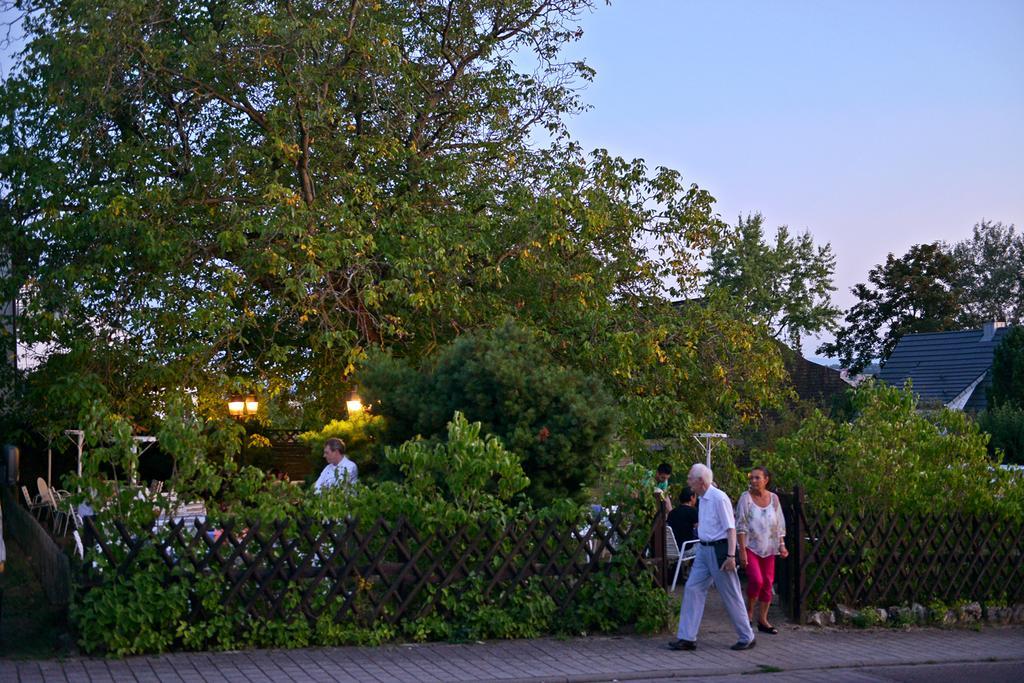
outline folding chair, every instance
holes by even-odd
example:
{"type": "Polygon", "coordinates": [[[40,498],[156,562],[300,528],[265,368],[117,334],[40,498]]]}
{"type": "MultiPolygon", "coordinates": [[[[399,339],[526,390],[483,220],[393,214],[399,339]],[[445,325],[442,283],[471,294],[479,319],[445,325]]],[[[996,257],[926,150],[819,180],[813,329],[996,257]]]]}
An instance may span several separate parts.
{"type": "Polygon", "coordinates": [[[67,512],[60,512],[64,516],[63,523],[63,527],[60,533],[61,536],[65,536],[73,524],[74,529],[76,532],[84,526],[76,507],[68,500],[65,505],[67,512]]]}
{"type": "Polygon", "coordinates": [[[27,485],[22,485],[21,488],[26,506],[30,512],[34,517],[39,518],[39,511],[47,507],[47,504],[42,500],[41,496],[37,495],[34,500],[30,495],[27,485]]]}
{"type": "Polygon", "coordinates": [[[674,591],[677,583],[681,568],[684,563],[693,561],[696,553],[695,547],[699,540],[695,539],[685,542],[681,550],[677,542],[672,528],[667,524],[665,525],[666,535],[666,559],[676,561],[674,576],[670,590],[674,591]]]}
{"type": "Polygon", "coordinates": [[[64,534],[66,532],[68,517],[69,513],[60,508],[63,497],[58,494],[66,492],[59,492],[47,486],[46,482],[40,477],[37,481],[41,496],[44,502],[46,507],[51,513],[51,525],[52,531],[56,534],[63,523],[64,534]]]}

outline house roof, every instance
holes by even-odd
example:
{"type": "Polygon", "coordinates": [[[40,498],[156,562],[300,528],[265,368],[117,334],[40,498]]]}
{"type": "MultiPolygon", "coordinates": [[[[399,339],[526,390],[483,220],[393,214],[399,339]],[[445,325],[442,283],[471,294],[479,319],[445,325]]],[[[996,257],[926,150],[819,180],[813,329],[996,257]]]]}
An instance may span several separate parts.
{"type": "Polygon", "coordinates": [[[800,399],[809,401],[822,405],[827,405],[836,394],[840,394],[851,388],[851,384],[842,379],[840,371],[807,360],[803,356],[780,343],[784,363],[794,388],[800,399]]]}
{"type": "MultiPolygon", "coordinates": [[[[954,400],[988,371],[992,364],[994,350],[1010,328],[996,328],[990,338],[984,339],[984,329],[904,335],[899,341],[878,375],[879,379],[891,385],[902,386],[908,378],[912,380],[913,390],[925,401],[936,401],[945,404],[954,400]]],[[[965,407],[969,409],[985,409],[985,390],[991,379],[985,377],[974,389],[965,407]]]]}

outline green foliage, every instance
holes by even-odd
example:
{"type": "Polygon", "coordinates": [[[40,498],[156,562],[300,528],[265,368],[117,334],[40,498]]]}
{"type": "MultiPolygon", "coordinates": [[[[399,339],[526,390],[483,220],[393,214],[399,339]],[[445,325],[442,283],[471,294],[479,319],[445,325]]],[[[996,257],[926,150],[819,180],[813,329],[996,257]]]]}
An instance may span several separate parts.
{"type": "Polygon", "coordinates": [[[438,497],[470,513],[484,509],[499,510],[530,483],[517,456],[504,449],[500,440],[492,436],[481,438],[481,423],[470,424],[461,413],[456,412],[448,427],[446,442],[433,444],[420,440],[409,441],[396,449],[388,449],[386,457],[402,473],[406,490],[419,501],[438,497]]]}
{"type": "Polygon", "coordinates": [[[1024,278],[1020,277],[1024,269],[1024,234],[1017,234],[1014,225],[1005,226],[1001,223],[984,220],[974,226],[971,237],[952,246],[950,253],[959,266],[956,285],[961,292],[962,311],[961,318],[965,327],[979,325],[987,321],[1000,320],[1015,325],[1024,323],[1024,278]]]}
{"type": "Polygon", "coordinates": [[[652,634],[662,631],[667,627],[672,615],[669,598],[664,589],[654,586],[643,586],[631,581],[624,581],[618,573],[597,577],[580,590],[579,607],[575,614],[564,615],[565,621],[563,628],[566,632],[575,634],[613,632],[622,624],[632,624],[638,633],[652,634]]]}
{"type": "Polygon", "coordinates": [[[370,357],[359,377],[369,397],[396,429],[406,429],[405,433],[392,432],[392,438],[403,440],[419,435],[428,438],[439,438],[453,412],[463,412],[468,420],[483,422],[485,432],[499,436],[507,449],[517,454],[530,481],[529,496],[541,505],[564,496],[580,497],[583,487],[593,483],[603,464],[601,457],[614,427],[616,414],[610,398],[597,379],[559,365],[531,333],[508,322],[492,331],[464,335],[442,350],[414,376],[389,357],[370,357]],[[403,376],[404,382],[396,383],[396,375],[403,376]]]}
{"type": "Polygon", "coordinates": [[[1018,325],[1008,330],[994,351],[991,372],[992,382],[988,395],[988,403],[993,407],[1009,406],[1024,411],[1024,326],[1018,325]]]}
{"type": "MultiPolygon", "coordinates": [[[[216,571],[193,571],[187,562],[168,565],[148,543],[134,562],[135,570],[119,576],[105,557],[90,550],[86,560],[103,581],[76,600],[71,611],[84,651],[125,655],[181,648],[223,650],[250,647],[287,647],[378,644],[402,637],[418,640],[469,640],[630,629],[651,633],[664,627],[670,614],[665,594],[647,573],[637,571],[635,559],[647,542],[653,511],[650,501],[636,496],[644,467],[627,466],[605,496],[605,505],[615,506],[618,529],[637,532],[616,535],[619,550],[604,571],[588,576],[574,598],[540,578],[489,587],[491,576],[471,575],[442,587],[428,586],[416,598],[422,606],[438,601],[419,618],[390,624],[388,612],[376,613],[381,588],[374,577],[357,577],[344,594],[334,590],[329,579],[312,590],[313,608],[322,615],[311,623],[299,606],[300,595],[309,585],[284,586],[282,613],[272,618],[250,616],[241,606],[245,600],[224,601],[234,585],[230,575],[216,571]]],[[[549,507],[531,511],[520,496],[529,483],[518,460],[495,436],[484,436],[481,423],[470,423],[458,412],[447,427],[447,439],[437,442],[414,440],[383,453],[396,478],[329,490],[314,497],[253,467],[228,467],[232,475],[196,486],[216,486],[216,502],[208,500],[208,518],[224,530],[258,522],[266,529],[280,522],[293,534],[298,520],[357,519],[364,531],[379,518],[408,520],[438,555],[451,542],[472,553],[472,535],[482,531],[489,537],[504,538],[503,552],[514,552],[516,534],[553,521],[575,530],[593,521],[571,501],[557,501],[549,507]],[[469,538],[456,537],[456,530],[468,524],[469,538]],[[505,529],[518,530],[506,539],[505,529]]],[[[106,482],[107,488],[80,494],[94,502],[110,499],[111,505],[98,505],[97,521],[108,540],[117,538],[111,523],[119,519],[136,533],[149,533],[155,513],[169,505],[165,498],[141,502],[132,490],[106,482]]],[[[110,441],[129,433],[124,420],[97,407],[90,426],[110,441]]],[[[176,450],[182,460],[202,459],[186,418],[176,450]]],[[[104,462],[125,464],[130,446],[101,451],[104,462]]],[[[106,545],[118,563],[127,555],[127,547],[115,541],[106,545]]],[[[203,479],[204,468],[184,461],[181,468],[203,479]]],[[[99,477],[87,479],[94,486],[104,485],[99,477]]],[[[554,543],[533,538],[528,543],[554,543]]]]}
{"type": "Polygon", "coordinates": [[[166,652],[175,643],[179,625],[186,620],[188,603],[186,586],[177,582],[166,588],[161,584],[166,568],[161,571],[153,550],[149,547],[140,561],[145,567],[147,562],[151,570],[110,577],[110,582],[101,590],[88,590],[71,606],[80,636],[80,644],[87,651],[103,651],[119,656],[135,654],[166,652]]]}
{"type": "Polygon", "coordinates": [[[990,408],[978,415],[978,424],[980,429],[990,435],[989,446],[990,453],[998,459],[1000,452],[1004,461],[1008,464],[1024,465],[1024,409],[1014,407],[1010,405],[1005,405],[998,407],[990,408]]]}
{"type": "Polygon", "coordinates": [[[852,624],[858,628],[870,628],[878,625],[882,622],[876,609],[871,607],[865,607],[857,612],[852,620],[852,624]]]}
{"type": "Polygon", "coordinates": [[[820,345],[818,352],[838,359],[841,364],[852,372],[858,372],[876,359],[887,360],[902,335],[917,332],[932,332],[957,329],[961,326],[959,293],[955,285],[958,270],[956,260],[947,253],[943,243],[913,245],[904,256],[897,258],[889,254],[884,264],[877,265],[868,272],[868,284],[858,283],[852,290],[858,301],[845,315],[846,325],[839,330],[834,341],[820,345]]]}
{"type": "Polygon", "coordinates": [[[762,214],[755,214],[746,218],[740,217],[734,231],[711,249],[707,286],[724,289],[741,302],[748,314],[770,326],[773,337],[785,340],[791,348],[799,350],[801,336],[832,329],[840,312],[831,302],[830,293],[836,289],[831,282],[835,267],[835,257],[829,244],[816,249],[809,232],[791,237],[787,226],[778,227],[773,245],[765,242],[762,214]]]}
{"type": "MultiPolygon", "coordinates": [[[[29,292],[19,323],[23,343],[49,345],[55,352],[25,379],[32,389],[12,411],[58,435],[94,399],[150,431],[161,422],[163,394],[189,392],[198,415],[213,422],[225,417],[225,396],[252,390],[261,396],[260,423],[321,426],[341,413],[339,385],[355,373],[368,349],[384,348],[413,364],[462,333],[512,319],[533,332],[556,361],[596,378],[624,406],[621,430],[627,439],[684,435],[702,425],[726,430],[778,402],[782,372],[765,330],[721,293],[678,308],[670,302],[698,290],[700,260],[726,229],[714,212],[714,198],[673,171],[611,156],[601,149],[588,156],[567,137],[561,118],[581,108],[574,83],[593,74],[582,61],[560,58],[587,0],[470,0],[449,18],[445,2],[391,0],[354,6],[351,16],[310,1],[264,7],[233,0],[211,7],[180,0],[153,6],[124,0],[17,3],[28,12],[25,53],[0,88],[0,243],[11,248],[15,269],[0,278],[0,289],[29,292]],[[547,127],[553,144],[538,149],[532,128],[547,127]]],[[[528,471],[538,491],[548,485],[538,472],[528,471]]],[[[442,426],[457,406],[446,406],[437,419],[442,426]]],[[[225,423],[219,434],[242,434],[225,423]]]]}
{"type": "Polygon", "coordinates": [[[911,391],[869,381],[855,391],[852,398],[855,416],[850,422],[833,420],[817,410],[795,434],[777,440],[775,452],[763,454],[763,461],[775,474],[777,485],[786,489],[797,483],[805,489],[808,502],[821,510],[852,510],[868,508],[910,512],[947,511],[951,508],[981,512],[997,512],[1018,517],[1024,514],[1024,483],[1010,473],[995,467],[986,450],[986,437],[969,417],[960,412],[945,410],[927,415],[917,412],[917,400],[911,391]]]}
{"type": "Polygon", "coordinates": [[[585,370],[623,377],[642,368],[651,349],[633,354],[633,340],[657,344],[662,330],[642,310],[695,287],[700,257],[722,231],[710,195],[671,171],[597,152],[587,155],[569,138],[562,119],[582,109],[578,85],[594,76],[583,60],[565,59],[561,51],[581,35],[576,23],[590,0],[469,0],[452,9],[438,0],[356,3],[348,13],[312,0],[265,5],[235,0],[215,3],[56,0],[3,3],[24,19],[25,49],[0,88],[0,239],[15,268],[0,279],[0,290],[28,293],[19,323],[23,344],[51,344],[56,356],[37,371],[95,389],[87,398],[71,391],[61,401],[67,419],[100,394],[115,411],[149,427],[159,420],[152,396],[169,388],[194,390],[202,416],[224,416],[224,398],[235,390],[254,390],[279,408],[266,412],[271,420],[293,399],[303,406],[307,424],[322,424],[339,413],[338,380],[349,377],[368,348],[394,348],[402,356],[419,357],[463,332],[508,317],[521,318],[585,370]],[[551,143],[538,146],[538,128],[551,143]]]}

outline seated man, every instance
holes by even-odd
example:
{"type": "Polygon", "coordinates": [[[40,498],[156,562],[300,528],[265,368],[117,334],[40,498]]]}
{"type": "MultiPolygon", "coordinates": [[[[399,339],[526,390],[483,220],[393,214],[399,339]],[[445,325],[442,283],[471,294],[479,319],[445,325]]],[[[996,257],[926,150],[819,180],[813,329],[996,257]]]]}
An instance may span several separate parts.
{"type": "Polygon", "coordinates": [[[698,518],[698,512],[696,506],[696,493],[688,486],[683,488],[678,500],[680,505],[669,512],[666,522],[672,529],[677,542],[681,548],[684,543],[696,538],[696,526],[698,518]]]}
{"type": "Polygon", "coordinates": [[[319,493],[329,487],[339,485],[350,485],[356,483],[358,479],[358,469],[356,464],[346,456],[344,442],[337,438],[329,438],[324,444],[323,455],[327,463],[313,487],[314,492],[319,493]]]}

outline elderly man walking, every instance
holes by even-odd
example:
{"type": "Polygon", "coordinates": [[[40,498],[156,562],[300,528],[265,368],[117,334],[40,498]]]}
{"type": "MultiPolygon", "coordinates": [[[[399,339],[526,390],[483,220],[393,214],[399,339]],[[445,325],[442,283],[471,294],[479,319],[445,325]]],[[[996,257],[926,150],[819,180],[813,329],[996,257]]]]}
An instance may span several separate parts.
{"type": "Polygon", "coordinates": [[[700,499],[697,526],[699,545],[684,591],[676,640],[668,644],[672,650],[695,650],[697,634],[703,614],[708,589],[713,581],[722,598],[739,638],[730,649],[743,650],[753,648],[756,643],[753,630],[750,625],[737,573],[735,556],[737,543],[734,514],[731,502],[726,494],[712,485],[713,477],[712,470],[701,464],[694,464],[686,481],[700,499]]]}

